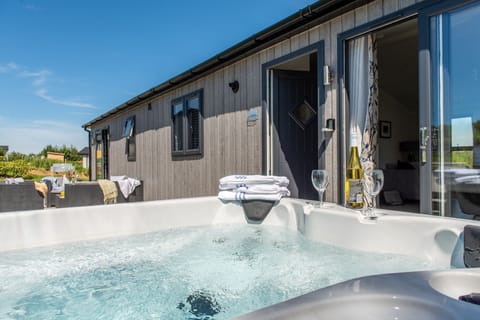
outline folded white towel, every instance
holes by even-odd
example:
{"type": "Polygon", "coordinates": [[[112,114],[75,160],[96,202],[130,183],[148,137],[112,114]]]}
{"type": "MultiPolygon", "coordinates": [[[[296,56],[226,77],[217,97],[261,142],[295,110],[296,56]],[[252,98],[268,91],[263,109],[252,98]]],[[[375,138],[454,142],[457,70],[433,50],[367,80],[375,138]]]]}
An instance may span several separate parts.
{"type": "Polygon", "coordinates": [[[278,193],[282,195],[283,196],[290,196],[290,192],[286,187],[278,186],[280,185],[264,184],[259,184],[255,185],[250,185],[243,187],[236,188],[232,191],[239,192],[243,192],[247,194],[273,194],[278,193]]]}
{"type": "Polygon", "coordinates": [[[219,182],[219,186],[220,190],[227,190],[257,184],[275,184],[281,186],[287,187],[289,183],[288,177],[280,176],[276,176],[254,175],[232,175],[221,178],[219,182]]]}
{"type": "Polygon", "coordinates": [[[127,197],[134,191],[136,187],[140,185],[141,183],[139,180],[125,176],[111,176],[111,181],[117,181],[117,182],[119,186],[120,190],[125,198],[129,198],[127,197]]]}
{"type": "Polygon", "coordinates": [[[220,191],[218,195],[218,198],[222,200],[229,201],[253,200],[258,200],[279,201],[282,197],[282,195],[278,193],[272,194],[248,194],[243,192],[225,191],[220,191]]]}

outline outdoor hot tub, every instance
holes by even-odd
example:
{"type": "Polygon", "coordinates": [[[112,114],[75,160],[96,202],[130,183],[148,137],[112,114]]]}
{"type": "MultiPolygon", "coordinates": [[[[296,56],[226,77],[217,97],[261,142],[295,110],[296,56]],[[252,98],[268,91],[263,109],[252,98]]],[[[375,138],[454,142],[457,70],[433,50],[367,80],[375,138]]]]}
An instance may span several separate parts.
{"type": "Polygon", "coordinates": [[[286,198],[275,204],[262,224],[248,224],[240,202],[223,202],[214,197],[131,203],[112,205],[4,213],[0,215],[0,318],[13,319],[139,319],[289,319],[346,318],[367,319],[373,318],[424,319],[472,319],[480,316],[480,306],[458,300],[459,296],[480,291],[480,272],[478,268],[465,268],[463,260],[463,232],[465,225],[480,226],[479,222],[387,211],[375,221],[362,221],[358,212],[337,206],[313,210],[309,215],[304,215],[305,201],[286,198]]]}

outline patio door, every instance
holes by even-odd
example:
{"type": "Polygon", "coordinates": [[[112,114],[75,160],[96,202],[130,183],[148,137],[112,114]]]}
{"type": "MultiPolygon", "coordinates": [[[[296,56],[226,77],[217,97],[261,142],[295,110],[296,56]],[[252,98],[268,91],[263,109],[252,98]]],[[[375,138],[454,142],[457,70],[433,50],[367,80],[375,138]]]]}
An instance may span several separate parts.
{"type": "MultiPolygon", "coordinates": [[[[418,87],[418,20],[414,17],[381,26],[377,29],[364,33],[352,32],[352,36],[347,36],[345,44],[345,95],[341,96],[344,100],[345,116],[344,159],[348,159],[350,146],[357,146],[363,170],[367,173],[374,168],[384,170],[384,186],[381,194],[375,200],[364,195],[364,201],[383,209],[419,212],[420,208],[418,141],[419,118],[418,87]]],[[[346,166],[347,160],[342,163],[346,166]]]]}
{"type": "Polygon", "coordinates": [[[292,197],[317,200],[319,195],[313,187],[311,181],[311,170],[325,167],[324,157],[325,141],[320,130],[324,122],[323,115],[323,109],[325,102],[325,97],[323,85],[324,48],[323,40],[268,62],[262,65],[262,79],[263,87],[262,98],[266,107],[264,117],[264,173],[285,176],[290,180],[289,189],[292,197]]]}
{"type": "Polygon", "coordinates": [[[420,42],[420,57],[421,73],[421,119],[419,136],[420,140],[421,180],[422,200],[421,211],[446,216],[472,218],[474,214],[480,214],[480,51],[479,31],[480,27],[480,3],[460,5],[456,2],[454,7],[448,7],[452,2],[447,1],[443,4],[429,9],[421,16],[422,26],[425,33],[420,42]]]}
{"type": "Polygon", "coordinates": [[[101,179],[109,179],[109,128],[104,128],[96,131],[95,136],[95,174],[96,180],[101,179]]]}

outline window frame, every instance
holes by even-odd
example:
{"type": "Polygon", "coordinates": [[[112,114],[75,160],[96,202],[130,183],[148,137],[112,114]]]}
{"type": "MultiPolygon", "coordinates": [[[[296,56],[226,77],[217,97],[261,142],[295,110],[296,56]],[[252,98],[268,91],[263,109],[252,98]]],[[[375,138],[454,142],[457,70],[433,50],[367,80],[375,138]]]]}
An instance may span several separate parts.
{"type": "Polygon", "coordinates": [[[171,123],[171,149],[172,157],[177,158],[181,158],[196,155],[203,155],[203,141],[204,137],[203,126],[203,89],[200,89],[183,96],[176,98],[171,101],[171,109],[170,111],[171,115],[170,119],[171,123]],[[188,101],[198,97],[199,108],[198,131],[198,148],[192,149],[188,149],[189,144],[188,127],[189,120],[188,113],[188,101]],[[175,130],[176,128],[175,123],[174,106],[179,104],[182,104],[182,114],[180,119],[181,123],[181,149],[175,151],[175,130]]]}
{"type": "Polygon", "coordinates": [[[127,161],[136,161],[136,136],[135,132],[136,132],[135,128],[136,124],[136,119],[135,115],[133,115],[126,119],[123,127],[122,136],[126,138],[125,147],[125,153],[127,157],[127,161]],[[129,128],[128,132],[127,132],[126,128],[129,128]]]}
{"type": "Polygon", "coordinates": [[[122,137],[131,137],[134,135],[135,125],[135,116],[130,116],[130,117],[126,119],[124,124],[122,133],[122,137]],[[127,128],[129,128],[129,130],[127,133],[127,128]]]}

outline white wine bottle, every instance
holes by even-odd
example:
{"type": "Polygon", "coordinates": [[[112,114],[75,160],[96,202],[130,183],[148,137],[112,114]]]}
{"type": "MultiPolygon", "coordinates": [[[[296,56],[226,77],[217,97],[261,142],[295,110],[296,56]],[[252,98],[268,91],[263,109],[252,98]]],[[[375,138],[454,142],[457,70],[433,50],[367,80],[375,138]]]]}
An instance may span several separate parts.
{"type": "Polygon", "coordinates": [[[363,170],[360,162],[357,145],[350,148],[350,156],[346,172],[346,181],[345,185],[346,197],[346,206],[353,209],[363,208],[363,187],[362,183],[363,175],[363,170]]]}

